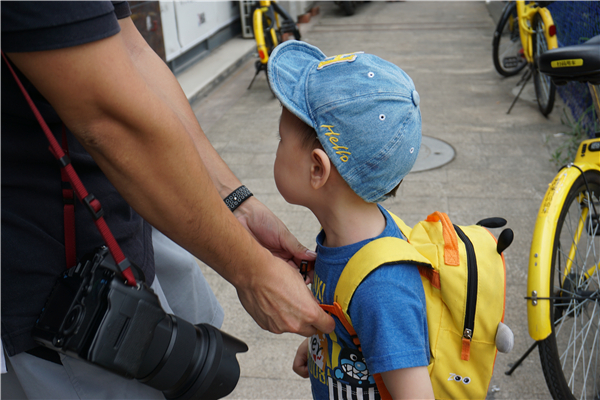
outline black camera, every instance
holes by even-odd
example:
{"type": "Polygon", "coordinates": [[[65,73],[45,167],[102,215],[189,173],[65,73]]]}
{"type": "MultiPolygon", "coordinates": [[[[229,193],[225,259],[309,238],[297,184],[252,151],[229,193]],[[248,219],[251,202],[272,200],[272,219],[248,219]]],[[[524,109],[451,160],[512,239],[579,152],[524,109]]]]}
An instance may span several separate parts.
{"type": "Polygon", "coordinates": [[[207,324],[194,325],[174,315],[165,313],[156,294],[144,283],[138,283],[137,287],[127,286],[107,247],[102,247],[94,254],[86,258],[75,267],[69,269],[58,279],[33,330],[33,338],[46,347],[75,358],[87,361],[128,378],[134,378],[145,384],[161,391],[167,399],[218,399],[230,394],[238,382],[240,371],[235,354],[249,350],[245,343],[207,324]]]}

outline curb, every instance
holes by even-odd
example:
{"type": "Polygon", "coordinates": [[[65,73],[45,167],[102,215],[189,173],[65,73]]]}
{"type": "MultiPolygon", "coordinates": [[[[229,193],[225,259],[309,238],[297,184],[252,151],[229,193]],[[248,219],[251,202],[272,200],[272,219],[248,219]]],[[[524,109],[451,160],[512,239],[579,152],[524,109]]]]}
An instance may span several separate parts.
{"type": "MultiPolygon", "coordinates": [[[[233,38],[229,40],[192,66],[176,76],[190,104],[209,95],[222,82],[234,73],[251,58],[257,57],[255,43],[254,39],[233,38]],[[199,77],[211,75],[207,80],[199,77]]],[[[319,6],[314,6],[306,13],[298,17],[298,28],[302,35],[311,28],[320,12],[319,6]]]]}
{"type": "Polygon", "coordinates": [[[247,52],[243,54],[223,71],[217,75],[209,82],[204,86],[200,88],[194,93],[187,97],[190,104],[209,95],[218,85],[230,76],[242,66],[246,61],[255,56],[256,50],[253,48],[247,52]]]}

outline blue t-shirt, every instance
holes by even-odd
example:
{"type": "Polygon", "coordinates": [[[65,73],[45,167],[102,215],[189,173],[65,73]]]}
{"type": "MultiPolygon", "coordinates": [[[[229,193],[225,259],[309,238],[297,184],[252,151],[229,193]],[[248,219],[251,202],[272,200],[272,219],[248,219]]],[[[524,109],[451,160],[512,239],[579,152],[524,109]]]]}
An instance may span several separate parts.
{"type": "MultiPolygon", "coordinates": [[[[320,332],[309,339],[309,369],[314,399],[368,399],[379,398],[373,374],[399,369],[429,365],[428,330],[426,316],[426,302],[418,267],[408,264],[390,264],[377,269],[364,279],[355,292],[348,311],[362,348],[361,354],[340,321],[335,316],[336,328],[329,336],[320,332]],[[347,391],[352,391],[351,398],[347,391]]],[[[312,292],[320,304],[333,304],[334,291],[342,271],[349,260],[359,249],[376,238],[365,240],[351,245],[333,248],[323,246],[325,235],[323,231],[317,237],[317,256],[312,292]]],[[[404,237],[388,212],[379,206],[386,219],[386,226],[380,237],[404,237]]]]}

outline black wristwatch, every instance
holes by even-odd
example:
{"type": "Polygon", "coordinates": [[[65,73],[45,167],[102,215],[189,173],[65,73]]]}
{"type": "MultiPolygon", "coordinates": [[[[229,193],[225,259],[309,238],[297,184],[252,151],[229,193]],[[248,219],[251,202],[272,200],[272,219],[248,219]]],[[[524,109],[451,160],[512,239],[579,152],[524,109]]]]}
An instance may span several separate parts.
{"type": "Polygon", "coordinates": [[[250,191],[246,186],[242,185],[235,190],[223,200],[225,203],[232,212],[242,204],[245,200],[254,195],[250,191]]]}

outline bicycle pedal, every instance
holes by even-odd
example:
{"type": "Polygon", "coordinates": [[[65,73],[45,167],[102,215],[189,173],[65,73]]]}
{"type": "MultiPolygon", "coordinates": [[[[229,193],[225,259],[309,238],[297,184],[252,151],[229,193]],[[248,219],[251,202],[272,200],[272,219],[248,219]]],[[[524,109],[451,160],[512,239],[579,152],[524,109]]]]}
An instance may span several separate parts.
{"type": "Polygon", "coordinates": [[[502,60],[503,66],[503,67],[508,69],[517,67],[519,62],[519,58],[517,57],[506,57],[502,60]]]}

